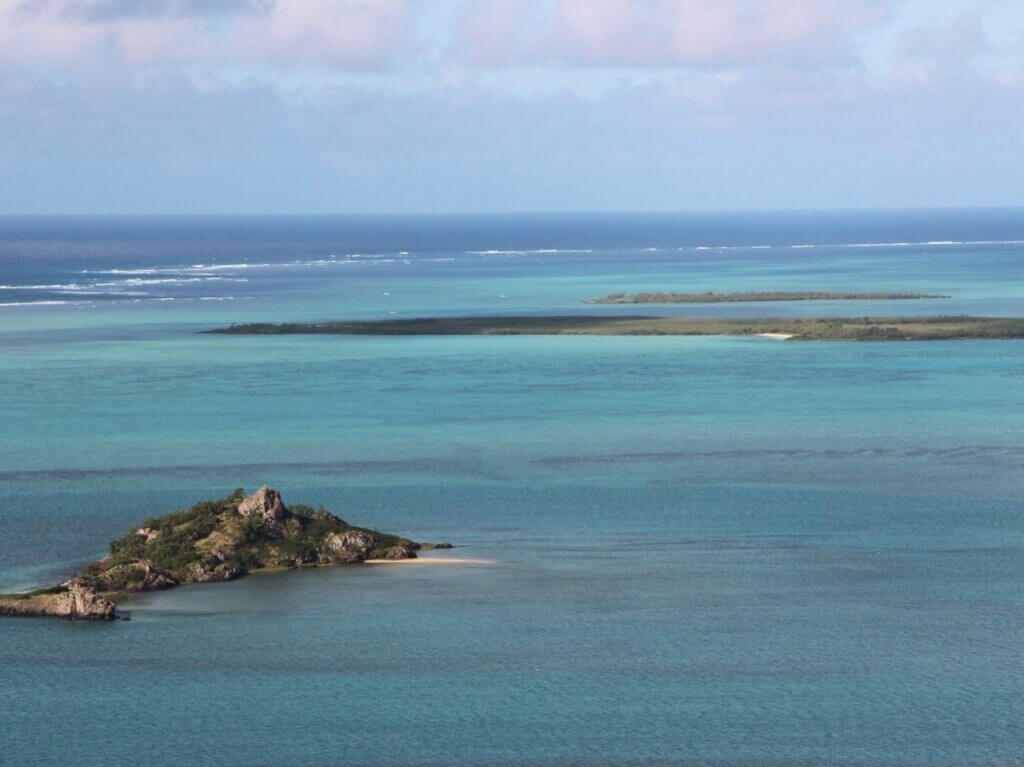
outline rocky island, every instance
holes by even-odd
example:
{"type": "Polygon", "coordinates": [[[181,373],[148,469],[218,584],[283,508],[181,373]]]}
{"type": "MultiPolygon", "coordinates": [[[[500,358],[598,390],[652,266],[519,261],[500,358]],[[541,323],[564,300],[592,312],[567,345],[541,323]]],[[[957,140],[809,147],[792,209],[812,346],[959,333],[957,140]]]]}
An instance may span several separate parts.
{"type": "Polygon", "coordinates": [[[226,498],[201,502],[189,509],[150,519],[121,538],[110,542],[110,554],[85,566],[78,574],[56,587],[0,597],[0,616],[41,616],[80,619],[109,620],[115,618],[116,605],[112,598],[118,594],[166,589],[182,584],[229,581],[253,572],[358,563],[373,559],[399,560],[416,558],[417,549],[451,548],[451,544],[420,544],[405,538],[354,526],[323,508],[300,505],[285,507],[277,491],[264,486],[248,497],[241,489],[226,498]]]}
{"type": "Polygon", "coordinates": [[[963,339],[1024,339],[1024,318],[1008,318],[963,316],[774,318],[707,318],[630,315],[559,315],[555,316],[515,316],[435,317],[357,321],[331,321],[315,323],[262,323],[240,324],[202,332],[229,335],[292,335],[301,334],[390,336],[439,335],[542,335],[679,336],[712,335],[769,336],[800,341],[916,341],[963,339]]]}

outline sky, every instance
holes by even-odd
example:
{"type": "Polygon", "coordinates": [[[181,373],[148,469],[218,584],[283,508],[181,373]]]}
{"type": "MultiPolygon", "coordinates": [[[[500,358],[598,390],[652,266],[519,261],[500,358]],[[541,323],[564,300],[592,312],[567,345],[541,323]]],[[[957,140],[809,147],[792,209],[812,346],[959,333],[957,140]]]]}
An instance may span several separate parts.
{"type": "Polygon", "coordinates": [[[0,213],[300,213],[815,209],[1024,205],[1024,4],[1016,0],[0,0],[0,213]]]}

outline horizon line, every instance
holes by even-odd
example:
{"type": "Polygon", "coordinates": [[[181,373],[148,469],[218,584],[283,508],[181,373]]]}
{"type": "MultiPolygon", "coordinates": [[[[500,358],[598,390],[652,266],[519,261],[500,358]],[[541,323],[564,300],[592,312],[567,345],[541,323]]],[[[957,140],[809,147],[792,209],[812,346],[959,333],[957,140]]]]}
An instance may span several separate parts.
{"type": "Polygon", "coordinates": [[[312,211],[298,212],[276,211],[222,212],[153,211],[121,212],[87,211],[83,212],[0,212],[0,219],[61,218],[236,218],[259,217],[299,218],[358,217],[404,217],[437,218],[501,216],[516,217],[548,216],[645,215],[656,216],[691,215],[794,214],[932,212],[968,211],[979,212],[999,212],[1024,211],[1024,203],[1015,205],[915,205],[885,207],[751,208],[612,209],[562,210],[517,209],[513,210],[407,211],[312,211]]]}

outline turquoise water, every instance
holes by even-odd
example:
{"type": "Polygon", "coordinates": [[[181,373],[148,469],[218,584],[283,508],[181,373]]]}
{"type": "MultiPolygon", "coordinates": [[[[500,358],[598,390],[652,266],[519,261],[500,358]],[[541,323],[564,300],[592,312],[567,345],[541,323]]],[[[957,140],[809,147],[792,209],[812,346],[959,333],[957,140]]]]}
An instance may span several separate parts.
{"type": "Polygon", "coordinates": [[[1024,627],[1024,342],[794,343],[738,338],[263,338],[196,335],[196,330],[232,321],[491,312],[591,312],[583,298],[640,288],[913,290],[951,294],[940,302],[672,308],[690,314],[976,313],[1021,315],[1024,214],[1002,213],[706,218],[367,220],[4,220],[0,225],[0,313],[0,590],[24,588],[61,578],[141,519],[243,486],[274,485],[292,502],[322,503],[349,520],[425,540],[452,540],[459,556],[494,560],[494,565],[348,568],[267,576],[126,599],[133,621],[100,626],[25,620],[0,623],[0,729],[3,764],[132,765],[1023,765],[1024,627]]]}

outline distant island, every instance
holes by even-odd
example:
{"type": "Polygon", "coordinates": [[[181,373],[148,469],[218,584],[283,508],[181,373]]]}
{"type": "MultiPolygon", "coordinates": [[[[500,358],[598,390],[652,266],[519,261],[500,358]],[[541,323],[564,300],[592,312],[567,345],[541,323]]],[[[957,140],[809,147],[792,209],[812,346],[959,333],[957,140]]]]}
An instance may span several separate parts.
{"type": "Polygon", "coordinates": [[[963,316],[902,317],[775,318],[766,319],[583,315],[579,316],[517,316],[447,317],[306,323],[263,323],[239,324],[201,332],[231,335],[296,335],[300,334],[393,336],[432,335],[603,335],[607,336],[712,335],[767,336],[789,340],[915,341],[961,339],[1005,339],[1024,338],[1024,318],[995,318],[963,316]]]}
{"type": "Polygon", "coordinates": [[[421,544],[402,537],[356,527],[324,509],[301,505],[285,507],[277,491],[264,486],[248,497],[241,489],[226,498],[200,502],[191,508],[146,520],[142,526],[111,542],[109,555],[84,567],[78,574],[58,586],[18,594],[0,595],[0,616],[39,616],[75,619],[109,620],[115,618],[116,604],[111,599],[115,594],[160,590],[183,584],[229,581],[254,572],[388,560],[415,559],[418,549],[451,548],[451,544],[421,544]]]}
{"type": "Polygon", "coordinates": [[[669,303],[724,303],[829,300],[914,300],[950,298],[944,295],[904,292],[833,292],[811,291],[769,291],[767,292],[732,292],[726,293],[704,292],[691,293],[683,292],[641,292],[633,294],[619,293],[583,301],[589,304],[646,304],[669,303]]]}

